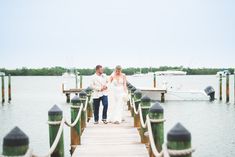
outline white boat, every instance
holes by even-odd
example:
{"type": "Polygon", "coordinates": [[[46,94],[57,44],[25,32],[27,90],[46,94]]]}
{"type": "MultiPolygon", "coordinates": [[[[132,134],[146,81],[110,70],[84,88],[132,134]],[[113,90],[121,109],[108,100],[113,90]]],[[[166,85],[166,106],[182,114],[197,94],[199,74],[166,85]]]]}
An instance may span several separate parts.
{"type": "Polygon", "coordinates": [[[5,76],[5,73],[4,72],[0,72],[0,76],[5,76]]]}
{"type": "Polygon", "coordinates": [[[229,74],[231,74],[229,70],[224,70],[222,71],[218,71],[216,75],[218,78],[221,74],[223,76],[221,77],[226,77],[227,74],[231,75],[229,74]]]}
{"type": "Polygon", "coordinates": [[[177,70],[168,70],[166,71],[159,71],[155,72],[157,76],[158,74],[158,76],[165,75],[186,75],[187,73],[188,72],[177,70]]]}
{"type": "Polygon", "coordinates": [[[167,101],[206,101],[210,100],[210,96],[209,96],[205,93],[206,92],[202,90],[194,91],[184,91],[168,90],[164,89],[148,88],[137,88],[140,89],[142,91],[143,95],[144,95],[148,96],[151,100],[156,101],[160,101],[162,93],[164,93],[166,102],[167,101]]]}

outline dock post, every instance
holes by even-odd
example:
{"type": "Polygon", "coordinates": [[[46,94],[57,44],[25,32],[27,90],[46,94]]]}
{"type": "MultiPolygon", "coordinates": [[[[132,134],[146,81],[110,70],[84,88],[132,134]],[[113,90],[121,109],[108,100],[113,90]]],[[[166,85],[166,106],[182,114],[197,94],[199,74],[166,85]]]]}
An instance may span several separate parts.
{"type": "MultiPolygon", "coordinates": [[[[71,149],[70,151],[71,155],[72,155],[76,147],[76,146],[81,144],[81,119],[80,117],[77,123],[74,127],[71,127],[71,149]]],[[[71,122],[72,124],[75,120],[77,116],[81,106],[80,104],[80,100],[78,96],[74,96],[71,101],[72,105],[71,106],[71,122]]]]}
{"type": "MultiPolygon", "coordinates": [[[[142,93],[140,90],[136,90],[134,93],[134,104],[132,105],[134,105],[137,112],[138,112],[139,108],[139,105],[141,101],[142,93]]],[[[139,128],[140,128],[140,117],[139,112],[138,114],[134,114],[134,127],[139,128]]]]}
{"type": "Polygon", "coordinates": [[[229,101],[230,92],[229,85],[229,75],[227,72],[226,77],[226,103],[230,102],[229,101]]]}
{"type": "Polygon", "coordinates": [[[3,155],[6,156],[22,156],[26,154],[29,148],[29,139],[27,135],[21,130],[17,127],[15,127],[4,137],[3,142],[3,155]]]}
{"type": "Polygon", "coordinates": [[[91,101],[92,90],[93,92],[92,88],[88,87],[87,87],[85,91],[86,91],[88,99],[87,114],[87,122],[89,122],[89,121],[93,116],[93,114],[91,101]]]}
{"type": "MultiPolygon", "coordinates": [[[[143,96],[141,99],[141,110],[144,122],[146,122],[146,117],[149,112],[149,109],[151,105],[151,99],[147,96],[143,96]]],[[[145,132],[147,132],[147,128],[143,128],[141,124],[140,134],[141,138],[141,143],[148,143],[148,139],[145,135],[145,132]]]]}
{"type": "Polygon", "coordinates": [[[8,101],[10,102],[12,100],[11,93],[11,75],[9,73],[8,78],[8,101]]]}
{"type": "Polygon", "coordinates": [[[81,101],[82,104],[83,102],[83,107],[84,105],[81,117],[81,123],[82,133],[86,127],[87,117],[87,113],[85,107],[86,103],[87,95],[85,91],[81,91],[79,94],[79,97],[81,101]],[[85,111],[83,110],[85,109],[85,111]]]}
{"type": "Polygon", "coordinates": [[[5,79],[4,75],[1,76],[2,84],[2,103],[6,102],[5,101],[5,83],[4,79],[5,79]]]}
{"type": "Polygon", "coordinates": [[[75,87],[77,90],[78,86],[78,75],[77,77],[78,74],[76,69],[75,71],[75,87]]]}
{"type": "MultiPolygon", "coordinates": [[[[181,150],[190,149],[191,147],[191,133],[183,126],[179,123],[177,123],[167,134],[167,147],[168,151],[171,150],[181,150]]],[[[189,153],[185,155],[179,155],[176,157],[191,157],[192,155],[192,153],[189,153]]],[[[172,157],[174,157],[174,155],[169,155],[172,157]]]]}
{"type": "MultiPolygon", "coordinates": [[[[137,89],[133,86],[131,89],[131,100],[130,100],[132,104],[133,105],[134,105],[132,100],[134,99],[134,93],[137,89]]],[[[132,106],[131,111],[131,116],[134,117],[134,111],[132,106]]]]}
{"type": "Polygon", "coordinates": [[[80,89],[84,88],[83,87],[83,77],[80,73],[80,89]]]}
{"type": "Polygon", "coordinates": [[[66,94],[66,102],[69,103],[70,103],[70,93],[66,93],[65,96],[66,94]]]}
{"type": "MultiPolygon", "coordinates": [[[[130,94],[131,93],[131,89],[133,86],[129,83],[127,87],[128,89],[128,93],[130,94]]],[[[127,102],[128,110],[131,110],[131,105],[130,98],[127,102]]]]}
{"type": "MultiPolygon", "coordinates": [[[[164,142],[164,120],[163,120],[164,116],[164,111],[162,107],[159,103],[155,103],[154,105],[150,107],[149,112],[149,116],[150,120],[162,120],[162,121],[156,122],[151,122],[151,125],[153,134],[154,138],[153,136],[155,142],[156,148],[159,151],[157,152],[161,152],[162,150],[162,145],[164,142]]],[[[151,157],[154,156],[151,149],[150,150],[150,155],[151,157]]]]}
{"type": "Polygon", "coordinates": [[[222,101],[222,74],[219,74],[219,100],[222,101]]]}
{"type": "Polygon", "coordinates": [[[165,101],[165,93],[161,93],[161,102],[164,103],[165,101]]]}
{"type": "MultiPolygon", "coordinates": [[[[53,124],[54,121],[55,122],[61,122],[63,117],[63,114],[61,109],[56,105],[54,105],[48,112],[49,131],[49,136],[50,148],[54,142],[55,139],[57,135],[58,131],[60,127],[60,124],[58,123],[53,124]],[[50,123],[51,121],[52,123],[50,123]]],[[[51,157],[64,157],[64,146],[63,131],[62,133],[59,142],[56,147],[54,152],[51,155],[51,157]]]]}
{"type": "Polygon", "coordinates": [[[154,73],[153,76],[154,76],[153,81],[153,87],[156,88],[156,73],[154,73]]]}

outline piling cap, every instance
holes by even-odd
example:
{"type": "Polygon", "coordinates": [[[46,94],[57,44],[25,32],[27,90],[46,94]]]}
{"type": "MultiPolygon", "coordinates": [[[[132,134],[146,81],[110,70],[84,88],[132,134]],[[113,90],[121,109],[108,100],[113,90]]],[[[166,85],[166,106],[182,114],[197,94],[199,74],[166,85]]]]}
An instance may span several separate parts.
{"type": "Polygon", "coordinates": [[[147,96],[146,95],[142,97],[141,100],[143,102],[148,103],[152,100],[147,96]]]}
{"type": "Polygon", "coordinates": [[[163,113],[164,110],[163,109],[161,105],[157,102],[151,106],[149,110],[150,113],[163,113]]]}
{"type": "Polygon", "coordinates": [[[131,92],[133,93],[137,90],[134,86],[131,88],[131,92]]]}
{"type": "Polygon", "coordinates": [[[93,89],[91,87],[87,87],[85,90],[85,91],[87,94],[91,92],[93,89]]]}
{"type": "Polygon", "coordinates": [[[80,101],[79,97],[76,95],[71,99],[71,103],[79,103],[80,101]]]}
{"type": "Polygon", "coordinates": [[[191,134],[184,126],[183,127],[181,123],[177,123],[167,134],[167,140],[170,141],[191,141],[191,134]]]}
{"type": "Polygon", "coordinates": [[[79,97],[86,97],[87,95],[87,93],[83,90],[79,93],[79,97]]]}
{"type": "Polygon", "coordinates": [[[135,97],[138,99],[140,99],[142,96],[142,92],[141,91],[137,89],[134,93],[135,97]]]}
{"type": "Polygon", "coordinates": [[[63,113],[61,109],[56,105],[55,105],[48,111],[48,115],[62,115],[63,113]]]}
{"type": "Polygon", "coordinates": [[[17,127],[15,127],[4,137],[3,144],[5,146],[15,147],[20,146],[24,146],[29,144],[29,139],[27,135],[20,129],[17,127]]]}

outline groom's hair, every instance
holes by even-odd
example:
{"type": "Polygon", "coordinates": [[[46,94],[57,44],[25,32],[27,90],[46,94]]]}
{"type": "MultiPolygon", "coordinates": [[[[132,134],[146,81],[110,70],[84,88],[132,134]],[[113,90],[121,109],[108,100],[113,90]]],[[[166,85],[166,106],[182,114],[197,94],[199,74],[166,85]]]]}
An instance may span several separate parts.
{"type": "Polygon", "coordinates": [[[97,65],[95,69],[97,70],[103,67],[101,65],[97,65]]]}

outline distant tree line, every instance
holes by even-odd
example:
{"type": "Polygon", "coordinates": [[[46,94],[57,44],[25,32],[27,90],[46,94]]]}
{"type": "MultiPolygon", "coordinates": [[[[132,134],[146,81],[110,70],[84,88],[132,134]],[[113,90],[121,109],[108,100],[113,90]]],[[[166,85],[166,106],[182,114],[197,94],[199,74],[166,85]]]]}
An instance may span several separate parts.
{"type": "MultiPolygon", "coordinates": [[[[186,68],[181,66],[177,67],[163,66],[159,66],[161,67],[154,67],[134,68],[136,67],[125,68],[124,67],[123,72],[128,75],[132,75],[141,71],[141,73],[145,73],[152,72],[170,70],[181,70],[186,71],[188,75],[215,75],[218,71],[225,70],[225,68],[186,68]]],[[[71,71],[63,67],[40,68],[38,68],[37,69],[22,67],[22,68],[12,69],[14,70],[10,69],[0,68],[0,72],[2,72],[6,73],[6,75],[10,74],[13,76],[59,76],[66,72],[67,71],[71,71]]],[[[77,68],[76,70],[82,75],[91,75],[95,73],[95,69],[87,68],[77,68]]],[[[105,73],[109,75],[113,72],[113,69],[106,67],[105,66],[104,71],[105,73]]],[[[230,68],[226,69],[229,70],[232,74],[234,71],[234,69],[230,68]]]]}

